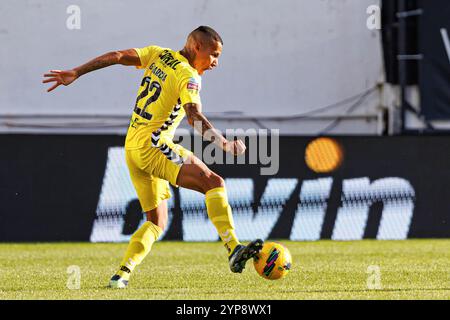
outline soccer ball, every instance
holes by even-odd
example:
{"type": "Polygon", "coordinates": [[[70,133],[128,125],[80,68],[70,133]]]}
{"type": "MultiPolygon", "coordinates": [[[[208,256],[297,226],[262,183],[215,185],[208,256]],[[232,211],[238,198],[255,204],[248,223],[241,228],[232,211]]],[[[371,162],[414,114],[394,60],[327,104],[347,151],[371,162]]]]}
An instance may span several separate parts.
{"type": "Polygon", "coordinates": [[[282,278],[287,275],[291,268],[291,264],[292,260],[291,255],[288,249],[282,245],[278,243],[272,242],[265,242],[261,250],[254,258],[254,265],[255,269],[259,275],[266,279],[273,280],[282,278]]]}

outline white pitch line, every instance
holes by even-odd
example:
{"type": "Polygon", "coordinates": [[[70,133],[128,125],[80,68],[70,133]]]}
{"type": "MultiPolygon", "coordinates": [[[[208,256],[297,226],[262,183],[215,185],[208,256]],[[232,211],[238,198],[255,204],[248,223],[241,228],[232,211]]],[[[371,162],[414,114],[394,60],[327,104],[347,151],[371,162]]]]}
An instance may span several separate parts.
{"type": "Polygon", "coordinates": [[[444,43],[449,60],[449,64],[450,62],[450,42],[448,34],[446,29],[444,28],[442,28],[440,29],[441,33],[444,43]]]}

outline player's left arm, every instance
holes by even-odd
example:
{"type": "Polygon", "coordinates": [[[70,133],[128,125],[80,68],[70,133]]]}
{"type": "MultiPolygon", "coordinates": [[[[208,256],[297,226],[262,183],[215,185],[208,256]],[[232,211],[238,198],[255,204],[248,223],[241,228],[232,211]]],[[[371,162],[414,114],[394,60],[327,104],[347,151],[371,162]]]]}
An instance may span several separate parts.
{"type": "Polygon", "coordinates": [[[49,92],[61,85],[67,86],[83,75],[87,73],[113,65],[119,64],[129,66],[141,66],[141,61],[139,56],[135,49],[126,49],[128,50],[114,51],[110,52],[95,58],[88,62],[76,68],[68,70],[52,70],[48,73],[44,75],[45,79],[41,82],[46,83],[55,82],[55,84],[46,91],[49,92]]]}

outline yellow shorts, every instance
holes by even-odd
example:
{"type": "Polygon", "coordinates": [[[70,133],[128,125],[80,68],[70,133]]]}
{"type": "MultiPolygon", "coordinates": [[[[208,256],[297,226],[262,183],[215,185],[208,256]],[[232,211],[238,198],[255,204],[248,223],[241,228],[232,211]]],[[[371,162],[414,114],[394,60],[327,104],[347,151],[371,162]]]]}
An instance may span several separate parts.
{"type": "Polygon", "coordinates": [[[171,197],[169,183],[176,187],[177,178],[181,167],[188,157],[192,152],[179,145],[167,140],[159,147],[149,147],[129,150],[125,150],[127,165],[129,169],[131,179],[136,191],[143,211],[147,212],[157,207],[162,201],[171,197]]]}

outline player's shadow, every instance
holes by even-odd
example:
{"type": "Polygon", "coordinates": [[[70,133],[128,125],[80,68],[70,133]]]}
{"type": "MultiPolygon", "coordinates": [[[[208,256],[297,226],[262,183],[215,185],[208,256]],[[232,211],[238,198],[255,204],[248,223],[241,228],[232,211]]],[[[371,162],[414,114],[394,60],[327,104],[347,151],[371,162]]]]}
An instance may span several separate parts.
{"type": "Polygon", "coordinates": [[[132,235],[137,229],[143,217],[143,212],[140,204],[138,200],[136,199],[131,201],[127,204],[126,211],[124,218],[124,222],[122,232],[123,235],[132,235]]]}

